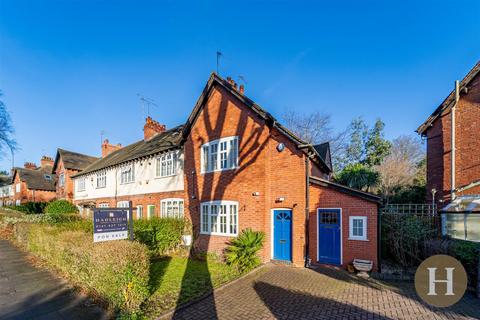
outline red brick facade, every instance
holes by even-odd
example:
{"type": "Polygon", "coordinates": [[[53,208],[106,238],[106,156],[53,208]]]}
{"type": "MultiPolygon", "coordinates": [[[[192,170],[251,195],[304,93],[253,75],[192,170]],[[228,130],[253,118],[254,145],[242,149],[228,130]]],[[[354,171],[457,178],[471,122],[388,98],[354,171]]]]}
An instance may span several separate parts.
{"type": "Polygon", "coordinates": [[[374,270],[378,269],[378,259],[377,242],[378,236],[377,232],[378,228],[378,207],[377,203],[337,191],[331,188],[314,185],[310,185],[310,227],[309,240],[310,244],[309,249],[310,257],[313,263],[318,263],[318,254],[317,247],[318,243],[317,224],[317,209],[341,208],[341,222],[342,262],[342,267],[352,263],[354,259],[359,259],[370,260],[374,262],[374,270]],[[349,239],[349,216],[363,216],[367,217],[367,240],[353,240],[349,239]]]}
{"type": "MultiPolygon", "coordinates": [[[[221,254],[231,238],[224,236],[200,234],[200,206],[202,202],[221,200],[237,201],[239,205],[239,231],[249,228],[265,232],[266,236],[265,246],[261,253],[262,260],[269,261],[272,257],[272,210],[276,208],[292,209],[292,263],[297,266],[303,266],[305,261],[306,235],[305,225],[306,215],[306,182],[305,175],[306,165],[304,152],[284,134],[274,127],[268,126],[265,121],[227,90],[219,85],[212,89],[204,106],[192,126],[191,131],[184,146],[185,154],[185,164],[186,208],[194,226],[195,247],[204,251],[212,251],[221,254]],[[239,140],[239,166],[235,169],[217,172],[201,173],[201,153],[202,145],[210,141],[231,136],[237,136],[239,140]],[[284,143],[285,149],[281,152],[277,150],[278,143],[284,143]]],[[[348,235],[348,214],[368,215],[369,221],[368,234],[369,240],[360,242],[344,239],[344,264],[351,262],[353,258],[371,259],[377,265],[377,204],[330,190],[318,191],[314,189],[311,196],[316,200],[311,203],[311,208],[335,206],[343,208],[346,219],[343,224],[344,234],[348,235]]],[[[316,231],[315,220],[310,227],[309,234],[314,245],[310,247],[310,254],[316,250],[316,231]]],[[[327,179],[327,174],[312,163],[311,172],[327,179]]]]}
{"type": "MultiPolygon", "coordinates": [[[[456,111],[456,157],[455,161],[456,169],[456,188],[463,186],[480,179],[480,155],[479,157],[480,143],[479,135],[480,129],[480,76],[477,75],[467,86],[468,92],[462,92],[456,111]]],[[[451,180],[451,109],[438,117],[426,131],[427,143],[427,201],[432,201],[432,196],[431,191],[434,187],[437,190],[436,199],[441,199],[447,202],[450,200],[451,180]]],[[[457,195],[468,194],[480,194],[480,186],[457,193],[457,195]]]]}
{"type": "Polygon", "coordinates": [[[13,200],[14,204],[18,203],[17,200],[20,200],[20,204],[27,202],[47,202],[55,199],[57,194],[53,191],[37,190],[32,190],[28,188],[26,183],[20,180],[18,173],[14,178],[13,187],[14,193],[13,200]],[[20,183],[20,192],[17,192],[17,184],[20,183]]]}
{"type": "Polygon", "coordinates": [[[74,190],[74,183],[71,177],[79,172],[78,170],[66,169],[63,162],[60,157],[57,165],[55,174],[57,175],[58,179],[56,185],[56,193],[57,199],[62,199],[66,200],[71,201],[73,200],[74,190]],[[64,176],[64,184],[60,186],[60,179],[62,173],[64,176]]]}

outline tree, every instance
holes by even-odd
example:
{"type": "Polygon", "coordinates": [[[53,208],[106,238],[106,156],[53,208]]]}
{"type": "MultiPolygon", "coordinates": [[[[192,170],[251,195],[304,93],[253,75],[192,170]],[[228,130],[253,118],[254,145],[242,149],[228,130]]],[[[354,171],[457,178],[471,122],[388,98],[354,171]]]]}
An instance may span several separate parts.
{"type": "Polygon", "coordinates": [[[384,132],[385,124],[378,118],[375,123],[373,128],[369,131],[367,139],[365,145],[365,158],[364,163],[369,166],[373,166],[378,165],[390,154],[391,144],[389,141],[384,138],[384,132]]]}
{"type": "Polygon", "coordinates": [[[368,191],[377,185],[379,181],[380,177],[379,173],[367,166],[361,163],[347,165],[340,173],[335,176],[335,180],[341,184],[345,185],[349,187],[361,190],[368,191]]]}
{"type": "Polygon", "coordinates": [[[388,200],[396,194],[402,192],[404,196],[395,198],[402,199],[406,198],[405,195],[414,193],[408,190],[411,186],[422,187],[422,181],[425,182],[424,175],[422,180],[422,171],[424,168],[425,153],[420,141],[417,137],[403,135],[397,138],[392,141],[392,146],[390,152],[381,163],[374,168],[380,173],[379,192],[388,200]]]}
{"type": "Polygon", "coordinates": [[[332,161],[334,169],[338,167],[343,160],[346,149],[346,142],[347,132],[346,130],[339,133],[335,133],[331,125],[331,119],[330,115],[318,112],[314,112],[309,114],[302,114],[292,110],[285,112],[282,117],[286,127],[294,133],[300,138],[306,142],[314,145],[326,142],[330,142],[332,161]]]}
{"type": "MultiPolygon", "coordinates": [[[[12,152],[18,147],[15,140],[13,137],[14,130],[11,121],[10,115],[7,110],[5,104],[0,99],[0,160],[5,153],[7,147],[12,152]]],[[[1,90],[0,92],[0,98],[2,95],[1,90]]]]}
{"type": "Polygon", "coordinates": [[[345,166],[357,163],[363,162],[365,157],[365,147],[368,137],[368,127],[365,121],[361,118],[356,118],[351,121],[348,130],[350,140],[346,148],[346,153],[344,161],[343,166],[345,166]]]}

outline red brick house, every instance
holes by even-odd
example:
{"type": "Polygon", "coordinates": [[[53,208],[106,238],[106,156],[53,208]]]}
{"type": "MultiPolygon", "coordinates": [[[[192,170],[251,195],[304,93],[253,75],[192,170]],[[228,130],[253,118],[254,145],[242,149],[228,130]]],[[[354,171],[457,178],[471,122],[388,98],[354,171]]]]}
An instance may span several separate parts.
{"type": "Polygon", "coordinates": [[[432,189],[436,190],[435,200],[440,206],[451,201],[451,196],[476,195],[480,195],[480,157],[479,153],[480,147],[480,62],[478,62],[458,84],[458,90],[454,89],[417,130],[420,135],[426,139],[427,143],[427,200],[432,202],[432,189]],[[452,141],[452,116],[455,122],[454,131],[455,140],[452,141]],[[454,146],[454,154],[452,162],[452,142],[454,146]],[[452,163],[454,168],[452,171],[452,163]]]}
{"type": "Polygon", "coordinates": [[[98,158],[58,148],[53,167],[52,172],[54,172],[58,178],[56,186],[56,198],[72,201],[74,188],[72,176],[82,171],[87,167],[98,159],[98,158]]]}
{"type": "Polygon", "coordinates": [[[183,145],[185,156],[185,206],[194,225],[195,241],[194,246],[203,251],[223,252],[230,238],[247,228],[264,231],[266,235],[265,247],[261,254],[263,260],[285,260],[302,267],[306,262],[335,264],[344,266],[356,258],[372,260],[377,269],[377,221],[379,197],[329,182],[332,169],[328,145],[314,146],[308,145],[283,126],[271,115],[244,95],[243,87],[212,74],[183,129],[183,145]]]}
{"type": "Polygon", "coordinates": [[[379,197],[330,182],[332,168],[328,143],[314,146],[307,144],[283,126],[270,114],[244,95],[244,87],[212,74],[185,124],[169,129],[150,118],[145,122],[143,139],[130,145],[115,148],[74,176],[74,202],[82,208],[125,206],[132,200],[138,218],[184,216],[193,222],[194,248],[222,254],[230,239],[248,228],[265,232],[267,241],[261,255],[263,261],[280,260],[303,266],[308,263],[325,263],[344,266],[356,258],[371,260],[377,269],[377,222],[379,197]]]}
{"type": "Polygon", "coordinates": [[[16,167],[13,170],[12,178],[13,188],[13,199],[16,206],[30,201],[37,202],[47,202],[55,199],[56,197],[55,187],[56,175],[52,173],[53,160],[49,157],[45,156],[41,160],[41,166],[37,167],[34,163],[26,162],[24,168],[16,167]]]}

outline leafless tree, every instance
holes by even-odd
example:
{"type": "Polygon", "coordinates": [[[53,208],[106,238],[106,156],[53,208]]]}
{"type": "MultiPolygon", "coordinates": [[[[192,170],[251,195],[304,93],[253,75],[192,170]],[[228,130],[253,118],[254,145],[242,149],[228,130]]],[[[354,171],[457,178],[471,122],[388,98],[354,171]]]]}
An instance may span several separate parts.
{"type": "Polygon", "coordinates": [[[402,135],[392,141],[392,145],[391,152],[376,169],[381,174],[381,180],[379,186],[379,191],[386,197],[390,196],[396,188],[404,186],[411,185],[416,177],[419,165],[419,164],[425,156],[424,148],[421,144],[420,140],[415,137],[406,135],[402,135]]]}
{"type": "Polygon", "coordinates": [[[326,142],[330,142],[332,160],[334,168],[338,168],[344,157],[347,147],[347,130],[340,132],[335,132],[332,127],[331,122],[331,118],[329,114],[318,112],[309,113],[309,114],[297,112],[293,110],[289,110],[283,114],[282,118],[286,127],[293,132],[300,138],[309,143],[314,144],[318,144],[326,142]]]}

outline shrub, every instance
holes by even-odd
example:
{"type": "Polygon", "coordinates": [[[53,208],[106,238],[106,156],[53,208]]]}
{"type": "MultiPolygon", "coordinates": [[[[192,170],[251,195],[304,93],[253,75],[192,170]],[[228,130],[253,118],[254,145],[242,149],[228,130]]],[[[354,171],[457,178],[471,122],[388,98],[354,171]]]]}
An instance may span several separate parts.
{"type": "Polygon", "coordinates": [[[78,208],[67,200],[57,200],[50,202],[45,208],[44,212],[47,214],[52,215],[65,214],[78,213],[78,208]]]}
{"type": "Polygon", "coordinates": [[[161,255],[174,250],[181,244],[181,238],[186,227],[187,222],[185,219],[169,218],[157,218],[156,217],[146,220],[144,219],[134,220],[134,235],[135,239],[146,245],[153,253],[161,255]]]}
{"type": "Polygon", "coordinates": [[[23,204],[16,206],[8,206],[8,208],[27,214],[39,214],[43,213],[45,208],[47,204],[46,202],[27,202],[23,204]]]}
{"type": "Polygon", "coordinates": [[[15,226],[15,234],[19,242],[24,245],[27,249],[41,258],[48,264],[57,269],[74,283],[96,296],[106,301],[114,307],[129,313],[139,310],[140,305],[146,298],[148,294],[149,268],[149,255],[146,247],[140,243],[123,240],[100,243],[93,243],[92,234],[80,230],[86,225],[72,224],[55,225],[20,223],[15,226]],[[70,225],[74,230],[68,230],[70,225]]]}
{"type": "Polygon", "coordinates": [[[259,250],[262,249],[265,236],[263,232],[252,231],[251,229],[244,229],[237,238],[231,240],[229,246],[226,250],[226,260],[228,264],[236,266],[240,272],[247,272],[259,265],[261,261],[257,254],[259,250]]]}

